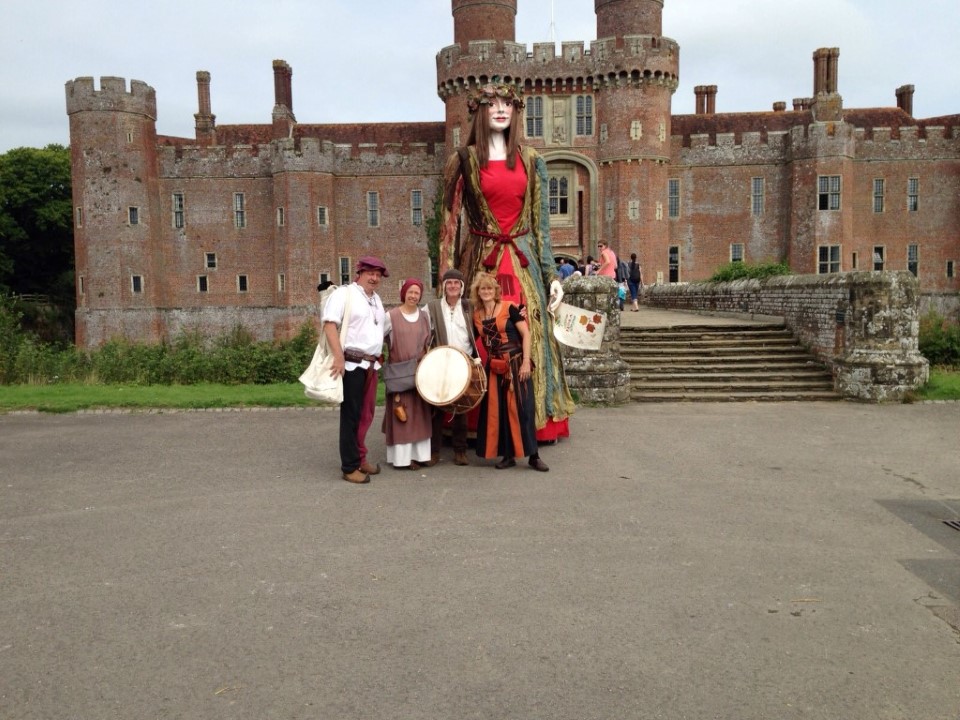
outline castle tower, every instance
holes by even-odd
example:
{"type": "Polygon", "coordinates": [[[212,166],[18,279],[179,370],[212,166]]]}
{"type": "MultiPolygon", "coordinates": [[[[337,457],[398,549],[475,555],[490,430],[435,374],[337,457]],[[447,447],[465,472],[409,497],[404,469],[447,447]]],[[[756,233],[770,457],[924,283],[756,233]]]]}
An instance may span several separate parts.
{"type": "Polygon", "coordinates": [[[642,261],[652,267],[665,264],[670,238],[668,185],[671,142],[672,97],[679,83],[679,47],[675,41],[662,36],[663,0],[595,0],[598,38],[590,48],[594,63],[597,116],[601,124],[597,157],[601,168],[600,233],[623,258],[637,251],[642,261]]]}
{"type": "Polygon", "coordinates": [[[102,76],[97,90],[92,77],[82,77],[65,83],[66,101],[70,127],[75,233],[75,254],[77,279],[77,345],[84,346],[88,330],[119,312],[126,318],[120,323],[138,338],[157,338],[156,308],[167,305],[161,244],[157,240],[159,229],[153,225],[166,214],[161,213],[157,164],[156,103],[155,90],[141,81],[131,81],[129,91],[123,78],[102,76]]]}
{"type": "Polygon", "coordinates": [[[515,22],[518,0],[452,0],[455,44],[444,48],[437,55],[438,94],[446,105],[446,143],[448,148],[453,149],[466,143],[469,126],[469,114],[466,107],[466,95],[498,75],[503,82],[519,82],[523,65],[526,60],[526,48],[515,43],[515,22]]]}

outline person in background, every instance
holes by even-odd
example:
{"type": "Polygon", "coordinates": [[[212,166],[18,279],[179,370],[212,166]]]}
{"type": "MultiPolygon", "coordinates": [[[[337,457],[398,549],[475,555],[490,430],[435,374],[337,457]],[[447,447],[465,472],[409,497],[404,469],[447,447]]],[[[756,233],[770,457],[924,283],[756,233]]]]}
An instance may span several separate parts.
{"type": "Polygon", "coordinates": [[[561,258],[559,262],[558,273],[562,281],[570,277],[573,273],[575,269],[572,263],[571,263],[565,258],[561,258]]]}
{"type": "Polygon", "coordinates": [[[617,262],[616,255],[605,242],[601,241],[598,244],[598,250],[600,254],[599,262],[599,266],[596,274],[602,276],[609,277],[615,280],[617,262]]]}
{"type": "Polygon", "coordinates": [[[535,412],[532,379],[531,335],[526,321],[515,304],[503,298],[500,285],[493,275],[480,272],[471,286],[471,300],[474,307],[473,322],[475,332],[486,350],[487,392],[481,402],[477,435],[477,455],[489,459],[501,454],[502,458],[495,466],[498,470],[516,466],[516,456],[528,456],[529,467],[544,473],[550,469],[539,456],[534,417],[535,412]]]}
{"type": "Polygon", "coordinates": [[[594,259],[592,255],[588,255],[584,267],[584,274],[588,276],[596,275],[597,273],[598,266],[594,259]]]}
{"type": "Polygon", "coordinates": [[[638,301],[638,297],[643,285],[642,274],[642,269],[637,259],[637,253],[631,253],[629,266],[628,283],[632,305],[632,311],[639,312],[638,301]]]}
{"type": "Polygon", "coordinates": [[[322,328],[334,357],[332,376],[342,376],[344,397],[340,410],[339,448],[343,480],[353,483],[368,483],[371,475],[380,473],[380,464],[372,465],[367,461],[366,434],[373,420],[376,399],[377,373],[381,363],[384,334],[385,311],[377,292],[382,278],[390,276],[382,259],[372,256],[363,256],[357,261],[355,282],[338,288],[328,297],[322,312],[322,328]],[[350,298],[350,310],[345,339],[345,347],[341,347],[339,327],[343,321],[348,293],[350,298]]]}
{"type": "Polygon", "coordinates": [[[533,368],[537,438],[545,443],[569,436],[569,418],[575,407],[566,381],[559,344],[552,331],[553,319],[548,310],[558,307],[563,297],[550,240],[549,185],[545,162],[533,147],[520,147],[522,97],[515,86],[496,82],[485,85],[467,99],[472,122],[466,147],[450,154],[444,174],[443,217],[440,239],[440,268],[457,267],[468,281],[482,270],[494,276],[506,301],[525,308],[533,355],[538,360],[533,368]],[[458,238],[458,224],[462,211],[464,238],[458,238]]]}
{"type": "MultiPolygon", "coordinates": [[[[433,466],[431,459],[432,407],[421,398],[415,387],[410,390],[387,394],[382,429],[386,436],[387,462],[399,469],[419,470],[422,465],[433,466]]],[[[419,361],[425,354],[429,346],[431,334],[427,313],[421,310],[418,304],[422,296],[423,284],[419,279],[412,278],[405,281],[400,291],[401,305],[386,313],[384,332],[387,339],[389,352],[387,365],[414,360],[419,361]]]]}
{"type": "MultiPolygon", "coordinates": [[[[449,346],[459,349],[472,358],[477,358],[478,354],[474,335],[471,305],[465,296],[465,285],[462,273],[458,269],[450,268],[442,274],[442,297],[428,302],[427,309],[432,328],[431,347],[449,346]]],[[[469,465],[466,453],[467,445],[468,413],[456,413],[452,415],[451,438],[454,451],[454,464],[460,466],[469,465]]],[[[432,461],[438,461],[443,439],[443,426],[447,414],[442,408],[434,408],[432,446],[432,461]]]]}

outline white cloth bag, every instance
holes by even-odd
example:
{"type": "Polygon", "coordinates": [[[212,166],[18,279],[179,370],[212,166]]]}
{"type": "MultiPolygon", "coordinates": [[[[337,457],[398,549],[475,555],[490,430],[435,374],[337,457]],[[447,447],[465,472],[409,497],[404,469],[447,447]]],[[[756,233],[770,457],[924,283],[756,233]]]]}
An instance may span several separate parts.
{"type": "MultiPolygon", "coordinates": [[[[341,375],[336,377],[331,376],[334,358],[328,343],[326,334],[321,328],[321,335],[310,364],[298,379],[305,387],[304,394],[309,398],[326,403],[339,404],[343,402],[343,383],[341,375]]],[[[341,348],[345,347],[345,343],[350,311],[351,293],[348,291],[340,332],[340,340],[341,348]]]]}

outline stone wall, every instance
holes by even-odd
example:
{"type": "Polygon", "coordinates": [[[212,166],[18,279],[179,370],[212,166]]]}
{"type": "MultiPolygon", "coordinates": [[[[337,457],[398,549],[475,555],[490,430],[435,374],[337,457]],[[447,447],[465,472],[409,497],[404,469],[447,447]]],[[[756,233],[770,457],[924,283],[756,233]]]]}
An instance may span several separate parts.
{"type": "Polygon", "coordinates": [[[630,378],[629,367],[620,357],[620,312],[616,284],[611,278],[592,276],[586,277],[570,278],[563,282],[564,302],[587,310],[605,313],[607,320],[603,341],[599,351],[589,351],[562,345],[562,353],[566,378],[570,389],[578,394],[580,403],[591,405],[620,405],[630,401],[630,378]]]}
{"type": "Polygon", "coordinates": [[[660,285],[649,288],[644,302],[655,307],[718,313],[781,317],[797,338],[832,369],[837,390],[847,398],[872,401],[901,400],[911,390],[925,383],[929,376],[929,364],[918,351],[919,313],[919,287],[917,279],[910,273],[900,271],[783,276],[762,280],[747,280],[724,283],[697,283],[686,285],[660,285]]]}

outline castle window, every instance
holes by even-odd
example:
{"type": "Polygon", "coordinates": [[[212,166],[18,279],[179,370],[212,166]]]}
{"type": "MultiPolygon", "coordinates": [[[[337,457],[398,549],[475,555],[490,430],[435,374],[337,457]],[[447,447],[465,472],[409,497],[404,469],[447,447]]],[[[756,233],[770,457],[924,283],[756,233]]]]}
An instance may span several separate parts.
{"type": "Polygon", "coordinates": [[[83,226],[83,207],[76,207],[76,223],[75,223],[78,228],[83,226]]]}
{"type": "Polygon", "coordinates": [[[840,209],[840,202],[841,180],[840,176],[818,176],[818,209],[823,211],[840,209]]]}
{"type": "MultiPolygon", "coordinates": [[[[83,295],[85,291],[84,288],[84,275],[79,275],[77,279],[78,294],[83,295]]],[[[948,273],[952,271],[952,266],[948,262],[948,273]]],[[[948,277],[952,277],[952,274],[948,274],[948,277]]]]}
{"type": "Polygon", "coordinates": [[[680,179],[668,179],[668,218],[680,218],[680,179]]]}
{"type": "Polygon", "coordinates": [[[565,216],[569,215],[569,182],[568,177],[551,175],[548,181],[549,203],[549,212],[551,216],[565,216]]]}
{"type": "Polygon", "coordinates": [[[208,292],[208,279],[206,275],[198,275],[196,279],[197,281],[197,292],[202,293],[208,292]]]}
{"type": "Polygon", "coordinates": [[[751,180],[751,211],[753,216],[757,217],[763,215],[765,206],[765,181],[763,177],[753,177],[751,180]]]}
{"type": "Polygon", "coordinates": [[[208,269],[216,269],[217,265],[217,258],[216,253],[211,252],[207,252],[205,255],[205,267],[208,269]]]}
{"type": "Polygon", "coordinates": [[[680,281],[679,273],[680,267],[680,247],[677,245],[671,245],[668,249],[668,281],[671,283],[676,283],[680,281]]]}
{"type": "Polygon", "coordinates": [[[319,226],[324,227],[328,226],[329,220],[328,208],[324,206],[318,206],[317,211],[317,221],[319,226]]]}
{"type": "Polygon", "coordinates": [[[732,243],[730,246],[730,263],[742,263],[744,260],[744,243],[732,243]]]}
{"type": "Polygon", "coordinates": [[[576,96],[576,135],[581,136],[589,136],[593,135],[593,97],[589,95],[576,96]]]}
{"type": "Polygon", "coordinates": [[[907,270],[915,276],[918,276],[918,264],[919,246],[916,244],[909,244],[907,248],[907,270]]]}
{"type": "MultiPolygon", "coordinates": [[[[953,260],[948,260],[946,263],[946,278],[954,278],[955,274],[955,264],[953,260]]],[[[81,277],[81,289],[82,287],[82,275],[81,277]]]]}
{"type": "Polygon", "coordinates": [[[128,208],[128,224],[132,226],[139,224],[139,208],[132,206],[128,208]]]}
{"type": "Polygon", "coordinates": [[[638,140],[642,139],[643,135],[643,131],[642,122],[639,120],[633,120],[631,123],[630,134],[631,140],[638,140]]]}
{"type": "Polygon", "coordinates": [[[528,137],[543,137],[543,98],[539,96],[528,98],[525,106],[526,110],[526,133],[528,137]]]}
{"type": "Polygon", "coordinates": [[[874,246],[873,251],[873,271],[883,271],[885,266],[885,250],[884,246],[874,246]]]}
{"type": "Polygon", "coordinates": [[[908,178],[908,185],[907,206],[909,212],[917,212],[919,208],[919,178],[908,178]]]}
{"type": "Polygon", "coordinates": [[[285,274],[283,273],[279,273],[277,279],[277,287],[279,293],[286,293],[285,274]]]}
{"type": "Polygon", "coordinates": [[[841,245],[834,245],[830,246],[818,246],[818,274],[827,274],[840,272],[841,245]]]}
{"type": "Polygon", "coordinates": [[[172,193],[172,226],[178,229],[183,228],[185,224],[184,219],[184,193],[172,193]]]}
{"type": "Polygon", "coordinates": [[[422,226],[423,222],[423,195],[422,190],[416,189],[418,190],[412,190],[410,199],[411,205],[411,221],[414,226],[422,226]]]}
{"type": "Polygon", "coordinates": [[[858,252],[852,252],[851,259],[852,257],[851,265],[852,270],[858,270],[858,252]]]}
{"type": "Polygon", "coordinates": [[[237,275],[237,289],[239,293],[246,293],[248,290],[248,279],[247,275],[237,275]]]}
{"type": "Polygon", "coordinates": [[[880,213],[884,212],[885,207],[885,180],[881,178],[876,178],[873,182],[873,213],[880,213]]]}
{"type": "Polygon", "coordinates": [[[132,275],[131,278],[131,288],[133,293],[138,294],[143,293],[143,277],[139,275],[132,275]]]}
{"type": "Polygon", "coordinates": [[[284,208],[281,206],[277,208],[277,226],[282,228],[285,224],[285,215],[284,208]]]}
{"type": "Polygon", "coordinates": [[[369,227],[379,227],[379,219],[380,215],[379,210],[379,193],[375,191],[369,191],[366,195],[367,214],[369,227]]]}
{"type": "Polygon", "coordinates": [[[342,255],[339,259],[340,283],[342,285],[349,285],[351,281],[350,262],[350,258],[342,255]]]}
{"type": "Polygon", "coordinates": [[[245,197],[244,193],[234,193],[234,199],[233,203],[235,227],[239,229],[245,228],[246,224],[245,211],[245,197]]]}

